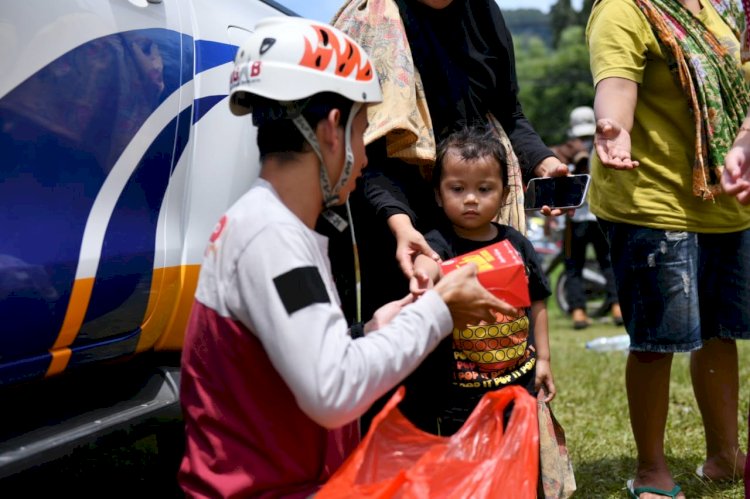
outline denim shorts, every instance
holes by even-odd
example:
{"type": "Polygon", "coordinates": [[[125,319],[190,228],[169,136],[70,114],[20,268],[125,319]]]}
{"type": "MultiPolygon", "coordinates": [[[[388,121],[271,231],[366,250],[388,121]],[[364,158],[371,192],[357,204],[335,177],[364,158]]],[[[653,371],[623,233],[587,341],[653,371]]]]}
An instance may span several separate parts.
{"type": "Polygon", "coordinates": [[[607,222],[599,219],[602,229],[608,239],[623,317],[631,342],[630,350],[667,353],[692,351],[700,348],[704,341],[713,338],[750,339],[750,230],[721,234],[713,234],[667,231],[620,223],[607,222]]]}

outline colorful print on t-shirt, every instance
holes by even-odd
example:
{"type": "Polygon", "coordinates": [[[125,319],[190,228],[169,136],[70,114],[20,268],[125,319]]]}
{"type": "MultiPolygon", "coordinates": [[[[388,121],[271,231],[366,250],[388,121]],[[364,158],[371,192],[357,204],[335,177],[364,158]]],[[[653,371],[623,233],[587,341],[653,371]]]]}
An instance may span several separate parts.
{"type": "Polygon", "coordinates": [[[534,347],[528,345],[529,327],[529,319],[526,315],[516,318],[497,314],[497,323],[485,324],[453,330],[453,384],[462,388],[473,388],[494,389],[511,383],[533,369],[535,364],[534,347]]]}

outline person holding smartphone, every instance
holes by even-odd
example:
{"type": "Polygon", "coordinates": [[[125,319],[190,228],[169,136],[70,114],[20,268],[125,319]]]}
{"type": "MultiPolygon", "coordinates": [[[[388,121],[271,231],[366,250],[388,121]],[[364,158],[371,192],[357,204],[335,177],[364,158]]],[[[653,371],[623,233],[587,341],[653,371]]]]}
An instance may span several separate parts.
{"type": "MultiPolygon", "coordinates": [[[[583,278],[583,273],[589,245],[593,246],[597,261],[602,274],[606,280],[607,303],[610,307],[613,322],[618,326],[622,325],[623,321],[616,289],[614,275],[609,255],[609,247],[605,237],[589,207],[588,202],[584,201],[572,214],[567,213],[564,236],[565,271],[567,276],[565,294],[570,307],[570,313],[574,329],[586,329],[591,323],[586,310],[586,297],[583,278]]],[[[594,110],[588,106],[579,106],[570,112],[569,142],[560,146],[553,146],[552,149],[560,160],[567,163],[574,174],[588,174],[590,155],[593,145],[593,140],[596,128],[594,110]]]]}
{"type": "Polygon", "coordinates": [[[494,0],[465,1],[447,0],[349,0],[344,4],[333,24],[356,39],[371,54],[382,81],[384,96],[382,103],[368,109],[370,125],[365,135],[370,163],[351,200],[361,264],[364,314],[408,288],[408,279],[413,275],[413,259],[418,254],[435,255],[422,235],[434,227],[441,211],[436,206],[430,180],[436,155],[436,144],[454,131],[477,124],[492,126],[496,139],[507,151],[510,180],[507,201],[500,211],[499,220],[524,231],[523,185],[529,178],[567,174],[567,169],[545,145],[524,114],[519,100],[512,39],[499,7],[494,0]],[[404,54],[394,60],[393,53],[404,54]]]}
{"type": "MultiPolygon", "coordinates": [[[[436,144],[456,130],[477,124],[490,126],[507,154],[510,192],[498,215],[498,221],[524,231],[523,182],[534,176],[567,175],[567,169],[545,145],[524,114],[519,101],[513,42],[499,6],[494,0],[347,0],[332,23],[356,39],[372,55],[383,86],[383,103],[368,108],[369,127],[365,134],[369,166],[351,198],[361,275],[361,306],[363,316],[407,291],[415,257],[420,253],[437,260],[437,254],[423,236],[434,227],[440,215],[430,180],[436,156],[436,144]]],[[[351,290],[357,289],[355,263],[347,260],[352,244],[347,235],[332,238],[331,250],[335,273],[345,308],[353,317],[356,306],[351,290]]],[[[421,369],[406,381],[406,395],[401,407],[410,405],[412,396],[411,381],[425,372],[421,369]]]]}

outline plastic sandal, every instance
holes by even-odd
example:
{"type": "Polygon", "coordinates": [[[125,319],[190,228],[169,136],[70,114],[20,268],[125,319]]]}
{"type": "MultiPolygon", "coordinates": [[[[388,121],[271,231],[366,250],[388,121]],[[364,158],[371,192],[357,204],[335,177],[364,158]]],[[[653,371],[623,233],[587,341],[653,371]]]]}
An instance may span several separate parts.
{"type": "Polygon", "coordinates": [[[648,486],[634,487],[634,479],[627,480],[627,487],[630,499],[639,499],[642,493],[650,493],[672,498],[676,498],[681,491],[681,487],[679,485],[675,485],[671,490],[666,490],[648,486]]]}

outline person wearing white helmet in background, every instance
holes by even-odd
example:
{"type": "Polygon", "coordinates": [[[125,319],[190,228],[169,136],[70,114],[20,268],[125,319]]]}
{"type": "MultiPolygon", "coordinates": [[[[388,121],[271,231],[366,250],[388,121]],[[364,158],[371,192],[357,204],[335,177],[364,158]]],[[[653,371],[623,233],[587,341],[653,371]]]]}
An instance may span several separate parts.
{"type": "MultiPolygon", "coordinates": [[[[623,321],[617,293],[614,273],[609,255],[609,245],[597,221],[596,216],[592,214],[587,201],[572,213],[566,213],[564,241],[565,269],[567,278],[565,292],[574,329],[583,329],[589,327],[591,323],[586,310],[587,299],[583,275],[589,245],[593,246],[595,255],[602,274],[605,278],[606,300],[615,325],[621,326],[623,321]]],[[[589,106],[578,106],[571,111],[569,117],[568,142],[552,148],[560,160],[567,163],[573,174],[590,174],[589,162],[596,130],[595,110],[589,106]]]]}
{"type": "Polygon", "coordinates": [[[363,133],[367,126],[366,105],[382,99],[378,79],[366,53],[346,35],[328,25],[299,18],[273,18],[262,21],[238,51],[230,83],[230,108],[235,115],[253,114],[261,160],[260,178],[222,217],[210,238],[186,335],[182,359],[181,396],[186,432],[186,449],[177,479],[188,497],[309,497],[329,478],[360,440],[357,420],[373,402],[409,374],[456,324],[492,319],[492,309],[512,314],[516,311],[480,286],[473,264],[450,274],[418,300],[410,297],[384,305],[368,323],[348,326],[341,310],[327,255],[327,239],[312,229],[324,208],[344,204],[366,162],[363,133]]]}

